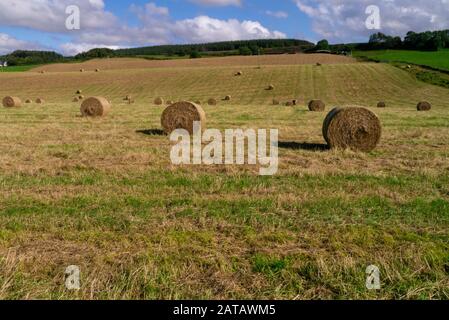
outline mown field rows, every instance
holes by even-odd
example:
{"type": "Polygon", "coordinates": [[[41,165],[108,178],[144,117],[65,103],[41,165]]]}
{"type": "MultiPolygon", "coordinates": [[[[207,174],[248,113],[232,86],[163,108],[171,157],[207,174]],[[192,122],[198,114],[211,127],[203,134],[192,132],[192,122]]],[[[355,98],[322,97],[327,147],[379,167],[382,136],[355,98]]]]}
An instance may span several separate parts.
{"type": "Polygon", "coordinates": [[[135,298],[140,299],[169,298],[264,298],[287,299],[328,298],[393,298],[412,299],[449,298],[449,91],[418,82],[405,72],[387,65],[371,64],[341,65],[266,66],[261,69],[242,67],[244,77],[233,77],[234,67],[154,69],[82,73],[0,75],[0,96],[11,94],[24,98],[44,97],[48,103],[0,111],[0,298],[135,298]],[[280,132],[280,170],[274,177],[259,177],[254,166],[173,166],[170,162],[168,137],[158,134],[163,107],[154,107],[151,102],[158,95],[175,100],[216,98],[231,94],[234,100],[215,107],[205,106],[209,128],[278,128],[280,132]],[[325,150],[321,129],[325,113],[309,113],[303,104],[294,108],[269,105],[273,97],[284,99],[299,98],[303,103],[312,98],[321,98],[331,105],[355,104],[373,107],[380,99],[389,103],[385,110],[372,108],[379,116],[384,126],[383,138],[378,148],[370,154],[325,150]],[[91,120],[79,117],[79,104],[69,102],[78,88],[86,95],[104,95],[113,101],[113,111],[107,118],[91,120]],[[64,269],[71,264],[80,265],[82,273],[82,289],[77,293],[66,291],[64,285],[64,269]],[[371,263],[381,268],[382,290],[374,292],[365,289],[365,269],[371,263]],[[430,113],[418,113],[414,106],[421,99],[432,101],[434,108],[430,113]],[[134,95],[136,103],[128,106],[122,99],[127,94],[134,95]],[[277,88],[272,92],[263,90],[271,82],[277,88]]]}

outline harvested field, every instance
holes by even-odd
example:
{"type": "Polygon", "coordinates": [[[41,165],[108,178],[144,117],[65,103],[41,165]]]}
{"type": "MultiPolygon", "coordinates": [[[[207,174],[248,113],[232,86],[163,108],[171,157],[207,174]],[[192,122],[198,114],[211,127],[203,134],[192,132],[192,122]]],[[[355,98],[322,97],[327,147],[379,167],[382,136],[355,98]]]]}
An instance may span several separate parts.
{"type": "MultiPolygon", "coordinates": [[[[449,90],[419,82],[404,71],[387,65],[366,63],[326,64],[316,68],[317,56],[310,65],[266,66],[259,70],[251,66],[149,67],[128,68],[131,61],[121,59],[108,69],[106,61],[96,61],[91,65],[75,66],[74,72],[54,72],[59,66],[46,66],[44,75],[33,72],[0,75],[0,96],[45,97],[45,107],[34,104],[21,108],[0,108],[0,298],[5,299],[208,299],[448,299],[449,217],[449,90]],[[260,177],[255,166],[176,166],[171,163],[169,138],[162,132],[161,117],[166,105],[155,106],[152,101],[159,96],[175,100],[202,101],[208,128],[279,128],[280,170],[274,177],[260,177]],[[327,149],[321,128],[326,113],[308,112],[307,103],[312,99],[322,99],[329,107],[351,105],[364,106],[377,114],[383,126],[382,139],[376,149],[369,153],[327,149]],[[114,106],[106,118],[85,118],[80,116],[80,103],[70,102],[78,88],[87,96],[105,96],[114,106]],[[75,294],[64,289],[63,274],[66,267],[73,264],[81,266],[83,288],[75,294]],[[365,289],[365,268],[374,263],[381,269],[382,290],[374,292],[365,289]],[[232,100],[224,107],[207,106],[207,99],[231,94],[232,100]],[[273,107],[273,99],[284,102],[300,96],[297,107],[273,107]],[[432,102],[432,109],[424,114],[416,111],[417,101],[432,102]],[[122,100],[129,94],[137,101],[132,108],[122,100]],[[388,108],[376,108],[380,100],[388,102],[388,108]],[[234,71],[242,69],[244,77],[233,77],[234,71]],[[275,91],[262,90],[271,83],[276,87],[275,91]]],[[[212,63],[200,59],[190,63],[201,64],[212,63]]]]}
{"type": "Polygon", "coordinates": [[[265,66],[274,65],[294,65],[315,64],[317,60],[324,64],[356,63],[354,59],[348,57],[323,54],[298,54],[294,55],[287,54],[283,55],[271,55],[257,57],[253,56],[247,56],[225,57],[201,59],[152,60],[139,59],[133,58],[121,58],[94,60],[75,64],[56,64],[48,66],[43,66],[30,70],[30,72],[38,72],[44,70],[47,72],[79,72],[82,68],[86,73],[93,72],[98,66],[102,71],[109,70],[136,69],[155,68],[190,68],[205,67],[238,66],[257,66],[261,65],[265,66]]]}

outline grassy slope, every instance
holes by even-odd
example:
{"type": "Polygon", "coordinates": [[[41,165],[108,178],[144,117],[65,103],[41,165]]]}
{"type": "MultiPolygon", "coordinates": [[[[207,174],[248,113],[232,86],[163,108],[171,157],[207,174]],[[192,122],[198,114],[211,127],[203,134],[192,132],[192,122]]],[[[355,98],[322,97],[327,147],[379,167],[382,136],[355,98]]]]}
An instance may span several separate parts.
{"type": "Polygon", "coordinates": [[[99,74],[29,75],[6,78],[5,86],[0,88],[0,96],[11,93],[24,97],[44,96],[49,103],[44,106],[31,105],[17,110],[1,109],[0,170],[0,298],[378,298],[448,298],[449,242],[449,140],[449,91],[417,82],[404,71],[384,65],[361,64],[348,66],[247,68],[242,78],[232,78],[233,69],[225,68],[170,70],[111,71],[99,74]],[[155,97],[204,99],[231,93],[235,102],[217,107],[206,107],[210,127],[223,129],[231,127],[279,127],[281,136],[281,169],[275,177],[259,177],[252,167],[175,167],[170,164],[167,136],[138,134],[137,130],[158,128],[161,109],[148,103],[155,97]],[[304,107],[292,108],[269,106],[272,96],[308,99],[320,96],[332,105],[346,103],[372,105],[381,99],[389,103],[389,109],[376,110],[385,126],[382,144],[371,155],[313,150],[314,145],[323,143],[320,131],[324,114],[306,112],[304,107]],[[66,103],[78,87],[87,95],[102,94],[114,101],[114,112],[104,120],[88,120],[77,117],[79,105],[66,103]],[[70,264],[81,265],[83,289],[76,294],[63,290],[63,271],[70,264]],[[370,263],[381,267],[383,289],[377,293],[364,289],[365,269],[370,263]],[[426,97],[436,106],[430,113],[418,114],[414,109],[416,101],[426,97]],[[122,103],[120,98],[129,93],[136,97],[138,103],[130,106],[122,103]],[[271,82],[278,88],[272,93],[262,89],[271,82]]]}
{"type": "Polygon", "coordinates": [[[424,66],[428,66],[434,68],[449,71],[449,49],[445,49],[437,52],[412,51],[402,50],[389,50],[369,51],[365,51],[355,52],[354,55],[356,57],[366,57],[377,60],[382,61],[399,62],[415,64],[424,66]]]}
{"type": "Polygon", "coordinates": [[[0,69],[1,70],[0,72],[25,72],[35,68],[39,67],[39,65],[26,65],[22,66],[11,66],[4,68],[0,69]]]}

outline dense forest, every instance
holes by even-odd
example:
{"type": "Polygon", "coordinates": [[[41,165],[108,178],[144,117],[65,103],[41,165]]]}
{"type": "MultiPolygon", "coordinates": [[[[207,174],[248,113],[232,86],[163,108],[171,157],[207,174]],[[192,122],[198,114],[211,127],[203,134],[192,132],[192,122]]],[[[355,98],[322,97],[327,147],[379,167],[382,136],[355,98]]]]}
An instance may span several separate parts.
{"type": "Polygon", "coordinates": [[[58,53],[46,51],[30,51],[18,50],[4,56],[0,56],[0,61],[7,61],[10,66],[21,65],[36,65],[49,63],[60,62],[64,61],[64,57],[58,53]]]}
{"type": "Polygon", "coordinates": [[[372,35],[367,43],[339,44],[330,45],[327,40],[321,40],[316,45],[307,41],[294,39],[270,39],[220,42],[199,44],[175,45],[165,45],[113,50],[105,48],[97,48],[68,58],[54,52],[42,51],[28,51],[20,50],[4,56],[0,56],[0,61],[6,61],[11,65],[31,65],[82,60],[111,57],[135,57],[160,58],[176,56],[195,58],[212,56],[245,55],[276,54],[306,52],[319,52],[346,53],[352,50],[370,50],[395,49],[429,51],[435,51],[445,48],[449,48],[449,29],[440,31],[430,31],[418,33],[412,31],[408,32],[404,39],[396,36],[387,35],[379,32],[372,35]]]}

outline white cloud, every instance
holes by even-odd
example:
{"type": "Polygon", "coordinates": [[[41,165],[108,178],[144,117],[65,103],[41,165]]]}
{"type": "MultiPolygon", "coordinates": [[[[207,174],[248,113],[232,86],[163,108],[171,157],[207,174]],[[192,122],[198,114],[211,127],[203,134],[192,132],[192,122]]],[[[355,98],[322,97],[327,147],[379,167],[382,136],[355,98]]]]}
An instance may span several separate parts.
{"type": "Polygon", "coordinates": [[[20,40],[10,36],[10,35],[2,33],[0,33],[0,54],[6,54],[16,50],[34,50],[43,49],[39,44],[33,43],[25,41],[20,40]]]}
{"type": "Polygon", "coordinates": [[[449,28],[449,0],[379,0],[375,1],[371,0],[295,0],[299,9],[313,19],[312,26],[314,31],[320,36],[335,42],[339,41],[346,42],[363,40],[368,36],[377,31],[367,29],[365,23],[367,16],[364,12],[369,5],[376,5],[380,8],[382,32],[394,35],[404,36],[409,31],[414,31],[419,32],[429,30],[437,30],[449,28]]]}
{"type": "MultiPolygon", "coordinates": [[[[58,50],[67,55],[72,55],[99,46],[111,48],[173,43],[201,42],[269,38],[286,38],[285,33],[270,30],[257,21],[231,19],[225,20],[213,18],[205,15],[182,20],[174,20],[170,15],[169,8],[149,2],[142,6],[130,5],[130,12],[136,16],[138,24],[131,26],[127,25],[112,13],[107,11],[103,0],[0,0],[0,26],[23,27],[42,32],[61,34],[70,37],[71,41],[62,44],[58,50]],[[67,16],[65,12],[68,5],[76,5],[80,7],[81,25],[81,30],[72,31],[65,29],[65,23],[67,16]]],[[[231,5],[241,6],[242,0],[192,0],[199,4],[220,6],[231,5]]],[[[22,43],[16,41],[16,47],[10,45],[7,47],[18,48],[26,46],[22,43]]]]}
{"type": "Polygon", "coordinates": [[[235,6],[241,6],[241,0],[190,0],[191,2],[202,5],[209,6],[230,6],[228,5],[235,6]]]}
{"type": "Polygon", "coordinates": [[[271,16],[277,18],[288,18],[288,16],[289,16],[287,12],[281,11],[275,11],[267,10],[265,13],[269,16],[271,16]]]}
{"type": "Polygon", "coordinates": [[[61,48],[66,55],[73,56],[79,53],[87,51],[96,48],[107,48],[116,50],[122,48],[119,46],[113,46],[102,44],[82,43],[66,43],[61,45],[61,48]]]}
{"type": "Polygon", "coordinates": [[[81,24],[82,30],[111,28],[118,23],[118,19],[111,13],[104,10],[105,8],[103,0],[25,0],[0,0],[0,25],[7,26],[15,26],[28,28],[41,31],[52,32],[70,32],[66,29],[65,22],[68,16],[65,12],[67,7],[74,4],[80,8],[81,24]]]}
{"type": "Polygon", "coordinates": [[[283,33],[278,31],[271,31],[264,27],[258,21],[245,21],[241,22],[235,19],[223,20],[216,19],[206,16],[200,16],[193,19],[189,19],[177,21],[173,29],[173,32],[175,36],[189,42],[203,42],[251,39],[272,38],[284,38],[287,36],[283,33]]]}

